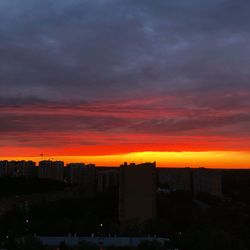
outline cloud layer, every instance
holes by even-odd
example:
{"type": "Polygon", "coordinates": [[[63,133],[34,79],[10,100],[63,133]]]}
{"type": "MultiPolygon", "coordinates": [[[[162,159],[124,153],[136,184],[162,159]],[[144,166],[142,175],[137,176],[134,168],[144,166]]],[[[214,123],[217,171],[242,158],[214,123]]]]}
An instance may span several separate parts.
{"type": "Polygon", "coordinates": [[[145,0],[74,0],[70,1],[60,0],[33,1],[29,0],[2,0],[0,5],[0,147],[4,153],[12,148],[35,147],[40,148],[67,147],[76,150],[89,145],[103,147],[111,147],[115,151],[116,145],[120,146],[121,151],[127,151],[130,144],[131,151],[157,149],[166,150],[211,149],[250,150],[250,70],[250,31],[250,2],[245,0],[212,0],[208,1],[164,0],[157,1],[145,0]]]}

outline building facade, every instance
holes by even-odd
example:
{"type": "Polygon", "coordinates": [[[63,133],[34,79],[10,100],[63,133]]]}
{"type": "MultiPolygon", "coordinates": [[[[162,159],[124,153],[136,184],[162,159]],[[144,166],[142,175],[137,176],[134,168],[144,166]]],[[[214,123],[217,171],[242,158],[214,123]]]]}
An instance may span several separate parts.
{"type": "Polygon", "coordinates": [[[71,163],[67,165],[67,169],[68,179],[70,183],[75,185],[78,186],[78,189],[83,195],[88,196],[93,196],[96,190],[95,191],[96,181],[96,169],[94,164],[75,163],[71,163]]]}
{"type": "Polygon", "coordinates": [[[146,221],[152,219],[156,216],[156,163],[145,163],[137,165],[124,163],[124,164],[120,166],[119,195],[119,219],[121,223],[125,223],[131,220],[137,220],[141,222],[146,221]]]}
{"type": "Polygon", "coordinates": [[[200,193],[207,193],[218,197],[222,197],[222,186],[221,175],[219,171],[217,170],[201,168],[175,168],[177,169],[169,168],[158,168],[158,183],[159,187],[165,187],[169,189],[169,191],[182,190],[188,191],[193,193],[194,196],[200,193]]]}
{"type": "Polygon", "coordinates": [[[31,161],[10,161],[4,160],[6,161],[0,161],[0,176],[20,177],[22,176],[25,177],[32,177],[36,176],[36,166],[35,162],[31,161]]]}
{"type": "Polygon", "coordinates": [[[38,174],[39,178],[50,179],[61,181],[65,180],[64,179],[64,162],[62,161],[55,161],[45,160],[39,162],[39,169],[38,174]]]}
{"type": "Polygon", "coordinates": [[[108,169],[103,168],[97,170],[97,192],[104,192],[118,187],[119,181],[119,168],[113,169],[108,168],[108,169]]]}
{"type": "Polygon", "coordinates": [[[192,175],[193,183],[193,191],[194,195],[196,195],[200,193],[207,193],[218,197],[222,197],[222,189],[221,176],[219,172],[215,170],[213,170],[202,168],[198,168],[200,169],[193,169],[192,175]]]}

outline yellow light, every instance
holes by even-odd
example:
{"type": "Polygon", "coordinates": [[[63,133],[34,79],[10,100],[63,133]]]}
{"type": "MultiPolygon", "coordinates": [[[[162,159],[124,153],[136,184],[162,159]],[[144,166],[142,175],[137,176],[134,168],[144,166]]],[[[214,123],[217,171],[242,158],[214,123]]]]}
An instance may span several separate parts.
{"type": "MultiPolygon", "coordinates": [[[[66,162],[78,162],[93,163],[99,166],[118,166],[124,162],[136,162],[134,163],[151,162],[156,161],[158,167],[197,167],[220,168],[250,168],[250,152],[224,151],[216,151],[194,152],[171,152],[147,151],[145,152],[137,152],[126,154],[109,155],[95,156],[50,156],[50,158],[53,157],[53,160],[62,160],[66,162]]],[[[40,157],[13,157],[8,160],[19,160],[23,159],[27,160],[29,159],[37,162],[41,160],[40,157]]]]}

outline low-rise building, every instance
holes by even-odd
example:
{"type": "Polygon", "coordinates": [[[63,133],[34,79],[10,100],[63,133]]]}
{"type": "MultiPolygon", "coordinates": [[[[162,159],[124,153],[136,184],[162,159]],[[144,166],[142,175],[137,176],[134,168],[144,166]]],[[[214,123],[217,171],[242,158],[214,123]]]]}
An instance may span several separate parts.
{"type": "Polygon", "coordinates": [[[50,246],[55,246],[53,247],[59,246],[61,242],[65,242],[68,246],[72,246],[70,247],[76,246],[81,242],[85,242],[89,244],[93,244],[102,247],[136,247],[141,243],[145,241],[149,241],[151,242],[155,241],[159,243],[163,246],[167,244],[169,242],[169,238],[155,237],[105,237],[85,236],[69,235],[68,237],[62,236],[63,237],[57,236],[59,237],[47,236],[35,236],[44,244],[50,246]]]}

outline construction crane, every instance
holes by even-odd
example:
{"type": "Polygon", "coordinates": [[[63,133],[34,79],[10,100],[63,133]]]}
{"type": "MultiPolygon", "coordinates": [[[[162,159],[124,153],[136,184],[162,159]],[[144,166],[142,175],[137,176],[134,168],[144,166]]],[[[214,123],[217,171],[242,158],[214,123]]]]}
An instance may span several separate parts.
{"type": "Polygon", "coordinates": [[[41,157],[42,162],[44,158],[44,154],[42,152],[40,155],[41,157]]]}

